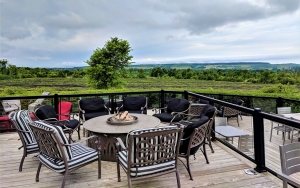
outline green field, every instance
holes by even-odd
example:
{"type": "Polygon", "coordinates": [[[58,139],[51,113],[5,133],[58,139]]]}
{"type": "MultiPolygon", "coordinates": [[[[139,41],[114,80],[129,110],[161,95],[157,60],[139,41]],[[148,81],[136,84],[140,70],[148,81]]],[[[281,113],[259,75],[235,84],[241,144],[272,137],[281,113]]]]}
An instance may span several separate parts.
{"type": "Polygon", "coordinates": [[[243,82],[205,81],[207,80],[180,79],[156,78],[144,78],[146,79],[133,78],[123,79],[127,84],[124,88],[116,89],[117,88],[106,90],[98,90],[87,88],[87,80],[84,78],[25,78],[27,79],[22,79],[0,80],[1,87],[0,92],[0,96],[28,96],[39,95],[44,91],[48,91],[52,94],[73,94],[96,93],[121,92],[128,91],[143,91],[162,90],[180,91],[187,90],[193,92],[217,94],[230,94],[239,95],[262,96],[270,96],[277,97],[279,96],[289,98],[300,99],[300,90],[299,86],[280,85],[268,84],[255,84],[243,82]],[[271,88],[269,92],[262,92],[268,88],[271,88]]]}

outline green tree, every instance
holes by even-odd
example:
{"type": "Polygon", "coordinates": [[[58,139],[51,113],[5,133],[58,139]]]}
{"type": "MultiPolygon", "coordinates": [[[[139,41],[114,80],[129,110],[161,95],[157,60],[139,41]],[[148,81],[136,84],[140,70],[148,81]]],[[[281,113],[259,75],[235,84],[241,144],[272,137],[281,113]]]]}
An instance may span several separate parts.
{"type": "Polygon", "coordinates": [[[7,74],[7,70],[8,60],[7,59],[4,59],[0,60],[0,70],[2,74],[7,74]]]}
{"type": "Polygon", "coordinates": [[[131,64],[130,60],[134,57],[128,54],[131,50],[129,43],[125,40],[119,39],[115,37],[107,41],[107,42],[103,48],[97,48],[91,56],[91,58],[85,62],[90,66],[84,70],[88,79],[88,82],[91,87],[98,89],[107,89],[111,87],[120,87],[123,83],[121,79],[120,72],[121,69],[126,67],[131,64]]]}

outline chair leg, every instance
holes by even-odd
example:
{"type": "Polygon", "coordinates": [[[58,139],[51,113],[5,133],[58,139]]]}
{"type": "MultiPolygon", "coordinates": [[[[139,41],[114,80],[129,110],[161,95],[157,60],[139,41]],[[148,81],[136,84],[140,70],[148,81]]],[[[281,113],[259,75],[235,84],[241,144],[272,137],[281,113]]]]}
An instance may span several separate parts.
{"type": "Polygon", "coordinates": [[[179,175],[177,168],[175,172],[176,173],[177,185],[178,188],[182,187],[181,186],[179,175]]]}
{"type": "Polygon", "coordinates": [[[131,182],[130,174],[128,173],[127,172],[128,185],[129,188],[131,188],[132,187],[131,182]]]}
{"type": "Polygon", "coordinates": [[[98,154],[98,179],[101,179],[101,156],[102,155],[98,154]]]}
{"type": "Polygon", "coordinates": [[[117,166],[117,170],[118,182],[121,182],[120,171],[120,164],[119,160],[118,153],[116,154],[117,166]]]}
{"type": "Polygon", "coordinates": [[[203,153],[205,157],[207,165],[208,163],[209,165],[208,157],[207,159],[206,151],[205,144],[203,144],[203,153]]]}
{"type": "Polygon", "coordinates": [[[272,138],[273,125],[273,121],[271,121],[271,125],[270,138],[270,143],[272,138]]]}
{"type": "Polygon", "coordinates": [[[284,130],[282,134],[283,136],[283,145],[285,145],[285,136],[286,132],[284,130]]]}
{"type": "Polygon", "coordinates": [[[237,115],[237,120],[238,126],[240,126],[239,123],[239,119],[237,115]]]}
{"type": "Polygon", "coordinates": [[[67,177],[68,173],[68,172],[67,168],[66,171],[65,171],[63,180],[61,188],[64,188],[67,177]]]}
{"type": "MultiPolygon", "coordinates": [[[[26,155],[24,150],[24,153],[21,160],[19,168],[19,172],[23,171],[22,170],[23,163],[25,159],[26,155]]],[[[25,151],[25,148],[24,149],[25,151]]]]}
{"type": "Polygon", "coordinates": [[[78,134],[78,139],[80,140],[81,139],[80,136],[80,125],[79,125],[77,130],[78,134]]]}
{"type": "Polygon", "coordinates": [[[37,171],[36,178],[36,182],[39,182],[39,177],[40,171],[42,164],[40,161],[37,171]]]}
{"type": "Polygon", "coordinates": [[[190,178],[190,180],[194,180],[193,179],[190,168],[189,155],[186,159],[187,163],[187,170],[189,174],[190,178]]]}
{"type": "Polygon", "coordinates": [[[211,142],[211,138],[209,137],[207,137],[208,144],[212,152],[213,154],[214,152],[211,142]]]}

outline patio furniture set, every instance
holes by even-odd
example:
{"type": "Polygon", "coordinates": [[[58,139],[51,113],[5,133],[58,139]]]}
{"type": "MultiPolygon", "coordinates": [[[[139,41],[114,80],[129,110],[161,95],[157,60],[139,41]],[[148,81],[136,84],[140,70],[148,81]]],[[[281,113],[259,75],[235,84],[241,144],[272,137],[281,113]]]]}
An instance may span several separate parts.
{"type": "Polygon", "coordinates": [[[215,124],[215,132],[229,140],[235,137],[240,137],[239,148],[249,149],[247,142],[251,142],[253,148],[253,138],[247,133],[227,124],[227,118],[242,118],[240,111],[234,111],[234,114],[226,116],[224,112],[226,108],[218,115],[224,117],[215,117],[219,114],[216,108],[208,104],[191,104],[187,99],[172,98],[168,100],[165,107],[160,109],[152,109],[156,112],[151,116],[147,114],[147,97],[124,97],[122,105],[116,108],[115,112],[128,111],[139,121],[125,124],[112,124],[107,120],[112,117],[111,110],[103,98],[87,98],[79,100],[79,121],[71,116],[72,102],[60,101],[58,114],[51,105],[41,106],[34,111],[37,121],[33,121],[29,114],[28,110],[19,110],[11,112],[8,117],[17,130],[23,146],[23,155],[18,171],[22,171],[23,162],[26,156],[33,153],[39,154],[40,163],[37,170],[36,181],[39,182],[39,175],[42,165],[64,175],[62,184],[64,188],[68,173],[98,160],[98,178],[101,178],[101,160],[117,162],[117,169],[118,181],[121,181],[120,174],[120,167],[122,167],[127,175],[128,187],[131,187],[131,181],[176,172],[177,186],[180,187],[180,180],[177,165],[178,158],[187,169],[191,180],[193,180],[191,168],[189,162],[190,156],[195,154],[198,150],[202,151],[208,165],[209,162],[206,153],[206,144],[214,152],[211,143],[211,133],[215,124]],[[83,123],[83,135],[88,137],[77,142],[72,139],[73,132],[77,131],[80,140],[80,127],[83,123]],[[185,158],[186,164],[182,162],[179,158],[185,158]],[[87,140],[87,146],[80,143],[87,140]]]}

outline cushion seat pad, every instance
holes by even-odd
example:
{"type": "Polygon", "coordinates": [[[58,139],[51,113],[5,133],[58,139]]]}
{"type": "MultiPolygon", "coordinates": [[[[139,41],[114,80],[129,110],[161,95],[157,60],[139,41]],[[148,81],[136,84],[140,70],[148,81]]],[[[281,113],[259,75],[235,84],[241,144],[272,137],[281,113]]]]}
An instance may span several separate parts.
{"type": "MultiPolygon", "coordinates": [[[[86,163],[91,162],[98,159],[98,152],[95,150],[89,147],[85,146],[81,144],[77,144],[72,146],[71,147],[72,155],[73,157],[69,160],[68,161],[68,168],[71,169],[72,169],[86,163]]],[[[52,158],[43,154],[40,155],[40,160],[44,165],[49,167],[51,169],[59,173],[63,173],[65,170],[64,161],[62,160],[55,160],[52,158]]]]}
{"type": "MultiPolygon", "coordinates": [[[[158,114],[154,114],[152,115],[158,118],[163,122],[169,122],[175,117],[173,116],[169,113],[166,112],[158,114]]],[[[180,116],[176,116],[174,120],[172,121],[174,122],[178,122],[182,120],[184,118],[180,116]]]]}

